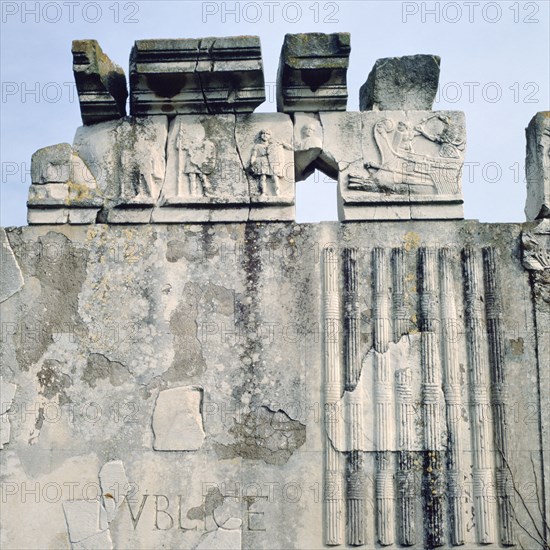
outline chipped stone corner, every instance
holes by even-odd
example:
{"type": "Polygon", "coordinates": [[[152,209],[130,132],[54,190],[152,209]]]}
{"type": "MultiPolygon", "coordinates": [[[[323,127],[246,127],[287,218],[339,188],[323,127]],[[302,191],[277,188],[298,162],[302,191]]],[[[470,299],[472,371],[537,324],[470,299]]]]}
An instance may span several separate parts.
{"type": "Polygon", "coordinates": [[[24,279],[20,268],[9,242],[5,229],[0,228],[1,255],[0,268],[0,302],[4,302],[19,291],[24,286],[24,279]]]}
{"type": "Polygon", "coordinates": [[[203,402],[203,388],[196,386],[183,386],[160,391],[155,404],[152,421],[152,428],[154,436],[153,449],[157,451],[195,451],[201,448],[205,438],[202,412],[203,402]]]}
{"type": "Polygon", "coordinates": [[[127,493],[130,488],[122,461],[114,460],[104,464],[99,472],[99,482],[101,489],[101,500],[70,500],[63,502],[63,507],[71,550],[113,550],[113,544],[110,531],[110,523],[114,520],[127,493]]]}
{"type": "Polygon", "coordinates": [[[9,412],[12,406],[13,400],[17,389],[17,385],[6,381],[0,376],[0,450],[4,449],[4,446],[10,442],[11,430],[11,426],[9,416],[9,412]]]}

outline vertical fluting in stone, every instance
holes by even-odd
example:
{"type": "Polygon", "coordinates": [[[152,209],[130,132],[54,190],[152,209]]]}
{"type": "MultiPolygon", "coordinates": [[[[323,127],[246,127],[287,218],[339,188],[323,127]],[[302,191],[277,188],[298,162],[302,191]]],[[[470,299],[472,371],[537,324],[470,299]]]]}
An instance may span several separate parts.
{"type": "Polygon", "coordinates": [[[460,367],[458,353],[458,342],[456,302],[451,266],[452,262],[450,249],[442,249],[439,254],[440,268],[440,286],[441,338],[443,385],[446,408],[447,430],[447,448],[446,452],[447,484],[450,524],[450,540],[453,545],[460,545],[464,543],[464,529],[463,498],[461,484],[463,478],[462,459],[462,448],[460,434],[460,422],[462,415],[462,408],[460,367]]]}
{"type": "Polygon", "coordinates": [[[475,249],[466,247],[463,251],[463,261],[466,332],[470,394],[470,422],[472,442],[473,476],[473,489],[477,542],[481,544],[494,543],[494,520],[488,492],[492,482],[491,469],[491,458],[489,446],[490,430],[487,412],[489,405],[488,393],[486,385],[487,353],[486,347],[483,337],[483,321],[477,259],[475,249]]]}
{"type": "MultiPolygon", "coordinates": [[[[413,467],[413,455],[412,451],[414,428],[414,408],[412,396],[412,372],[407,368],[398,370],[395,374],[396,420],[398,448],[397,497],[397,512],[398,542],[402,545],[413,545],[416,541],[415,518],[415,488],[413,467]]],[[[405,306],[405,289],[404,248],[394,248],[391,255],[392,277],[393,340],[398,342],[402,335],[407,333],[408,327],[408,317],[405,306]]]]}
{"type": "Polygon", "coordinates": [[[442,425],[440,396],[441,380],[441,370],[439,350],[439,325],[437,267],[437,253],[434,249],[420,248],[420,321],[421,343],[422,401],[425,458],[424,463],[424,490],[426,541],[428,547],[440,546],[444,543],[443,528],[443,497],[444,491],[441,450],[442,425]]]}
{"type": "Polygon", "coordinates": [[[347,460],[347,480],[346,493],[347,515],[347,541],[350,546],[362,546],[366,544],[366,535],[367,531],[366,518],[365,481],[363,451],[354,450],[349,453],[347,460]]]}
{"type": "Polygon", "coordinates": [[[408,368],[398,370],[395,374],[397,413],[398,447],[397,500],[398,511],[397,517],[399,532],[399,544],[407,546],[416,544],[415,513],[414,505],[416,496],[413,468],[414,453],[410,450],[413,443],[414,429],[414,408],[412,386],[412,371],[408,368]]]}
{"type": "Polygon", "coordinates": [[[404,258],[405,252],[403,248],[396,248],[392,250],[391,262],[392,264],[392,292],[393,314],[393,337],[396,342],[404,335],[408,333],[409,324],[407,311],[405,303],[405,275],[404,258]]]}
{"type": "Polygon", "coordinates": [[[345,389],[349,392],[348,397],[347,421],[350,452],[347,456],[346,481],[347,539],[349,545],[360,546],[366,544],[366,512],[364,466],[361,448],[363,432],[363,405],[360,393],[355,391],[360,375],[359,354],[359,314],[357,264],[357,250],[353,248],[345,248],[343,255],[344,308],[344,355],[345,389]]]}
{"type": "Polygon", "coordinates": [[[345,389],[348,391],[353,391],[357,384],[360,374],[359,351],[359,315],[358,292],[357,263],[357,250],[354,248],[345,248],[343,256],[344,280],[344,325],[345,345],[344,349],[345,369],[345,389]]]}
{"type": "Polygon", "coordinates": [[[499,537],[502,545],[515,545],[514,528],[514,516],[509,489],[512,483],[508,466],[508,440],[506,398],[508,390],[506,375],[504,352],[504,340],[501,322],[502,313],[495,255],[495,250],[491,247],[483,248],[483,256],[485,291],[486,318],[489,347],[489,355],[494,435],[494,442],[496,450],[496,486],[499,522],[499,537]]]}
{"type": "Polygon", "coordinates": [[[376,432],[375,439],[377,452],[376,459],[376,477],[375,481],[377,537],[381,545],[388,545],[393,543],[393,530],[394,512],[393,508],[394,492],[390,450],[392,446],[394,435],[394,427],[392,391],[392,373],[388,350],[390,339],[390,320],[388,266],[385,250],[381,248],[375,248],[372,253],[373,267],[373,310],[375,367],[374,380],[376,432]]]}
{"type": "Polygon", "coordinates": [[[328,247],[324,250],[323,257],[324,330],[324,363],[325,409],[324,418],[325,424],[324,505],[325,509],[324,536],[326,545],[340,545],[344,543],[344,456],[333,448],[332,440],[341,440],[339,432],[344,428],[338,409],[338,405],[342,392],[342,379],[340,355],[340,335],[339,264],[337,252],[333,247],[328,247]]]}

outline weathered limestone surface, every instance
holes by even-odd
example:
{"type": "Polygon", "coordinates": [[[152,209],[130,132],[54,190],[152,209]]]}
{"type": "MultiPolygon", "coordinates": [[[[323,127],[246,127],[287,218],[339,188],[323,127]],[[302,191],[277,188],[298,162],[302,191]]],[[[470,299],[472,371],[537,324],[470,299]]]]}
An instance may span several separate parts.
{"type": "Polygon", "coordinates": [[[21,289],[24,283],[22,274],[16,259],[11,248],[4,229],[0,228],[1,257],[0,270],[0,302],[4,301],[21,289]]]}
{"type": "Polygon", "coordinates": [[[482,224],[471,221],[412,221],[352,224],[237,224],[42,226],[7,229],[6,235],[25,282],[19,291],[0,304],[3,326],[1,358],[12,403],[2,414],[12,431],[0,455],[3,476],[2,548],[93,548],[323,548],[328,541],[349,545],[425,548],[461,544],[468,548],[514,542],[518,548],[543,548],[548,454],[540,448],[548,438],[547,395],[548,228],[533,224],[482,224]],[[162,423],[157,423],[162,395],[178,395],[162,413],[162,423]],[[201,387],[202,401],[187,396],[201,387]],[[171,450],[158,450],[161,435],[171,450]],[[40,496],[36,500],[27,492],[36,486],[40,496]]]}
{"type": "Polygon", "coordinates": [[[92,124],[120,118],[126,116],[126,102],[128,95],[125,75],[123,70],[106,56],[96,40],[74,40],[72,44],[73,64],[73,69],[80,105],[82,120],[84,124],[92,124]]]}
{"type": "Polygon", "coordinates": [[[109,462],[103,465],[98,475],[102,494],[102,504],[105,511],[105,521],[109,523],[115,518],[118,511],[123,502],[130,487],[128,481],[122,461],[118,460],[109,462]]]}
{"type": "MultiPolygon", "coordinates": [[[[537,330],[534,338],[541,367],[538,376],[538,386],[542,402],[540,423],[541,429],[542,453],[546,469],[550,463],[550,408],[549,404],[550,370],[544,366],[550,354],[550,224],[548,218],[535,223],[527,224],[522,234],[523,256],[523,265],[529,271],[531,284],[531,298],[534,303],[535,318],[537,330]]],[[[547,473],[544,474],[546,522],[550,513],[550,477],[547,473]]]]}
{"type": "Polygon", "coordinates": [[[264,80],[260,41],[258,36],[239,36],[233,37],[190,39],[153,39],[136,41],[130,57],[130,110],[132,115],[240,113],[250,113],[265,100],[264,80]]]}
{"type": "Polygon", "coordinates": [[[280,58],[277,80],[277,111],[294,112],[345,111],[348,97],[347,86],[347,71],[351,49],[349,33],[305,33],[301,34],[286,34],[280,58]]]}
{"type": "Polygon", "coordinates": [[[365,84],[361,87],[359,101],[361,111],[431,110],[438,88],[441,58],[434,55],[414,55],[408,56],[378,59],[370,73],[365,84]]]}
{"type": "Polygon", "coordinates": [[[152,426],[155,436],[153,446],[156,451],[193,451],[201,448],[204,438],[202,415],[202,388],[188,387],[179,387],[161,391],[158,396],[153,414],[152,426]]]}
{"type": "Polygon", "coordinates": [[[34,153],[31,160],[31,166],[32,184],[29,189],[28,205],[28,224],[43,224],[60,223],[83,224],[95,223],[97,215],[104,202],[103,196],[90,169],[78,154],[69,144],[65,143],[43,148],[34,153]]]}
{"type": "MultiPolygon", "coordinates": [[[[138,41],[132,54],[132,116],[79,127],[73,143],[44,148],[33,155],[28,227],[2,229],[0,465],[1,483],[0,547],[5,548],[129,549],[298,548],[549,548],[550,466],[550,219],[518,224],[487,224],[462,220],[461,172],[466,142],[463,113],[430,110],[440,61],[432,56],[379,60],[363,91],[363,112],[345,112],[349,34],[286,35],[278,77],[279,113],[251,113],[264,94],[258,38],[138,41]],[[338,180],[340,218],[344,223],[294,224],[294,185],[317,169],[338,180]]],[[[547,218],[547,118],[539,113],[528,130],[528,218],[547,218]]],[[[102,72],[89,59],[100,51],[94,42],[81,44],[94,79],[102,72]]],[[[104,95],[89,108],[95,113],[112,100],[104,95]]]]}
{"type": "Polygon", "coordinates": [[[106,221],[113,222],[145,223],[150,220],[152,207],[158,200],[164,180],[166,168],[165,150],[168,130],[168,120],[164,115],[155,117],[126,118],[78,128],[73,143],[73,147],[79,156],[85,161],[96,180],[105,200],[103,216],[106,221]]]}
{"type": "Polygon", "coordinates": [[[0,399],[1,397],[0,406],[0,450],[4,448],[4,445],[8,444],[10,441],[11,428],[8,414],[12,406],[13,400],[18,386],[7,381],[0,376],[0,399]]]}
{"type": "Polygon", "coordinates": [[[526,130],[527,145],[526,150],[526,163],[527,197],[525,209],[525,213],[528,220],[550,218],[550,110],[536,114],[530,122],[526,130]]]}

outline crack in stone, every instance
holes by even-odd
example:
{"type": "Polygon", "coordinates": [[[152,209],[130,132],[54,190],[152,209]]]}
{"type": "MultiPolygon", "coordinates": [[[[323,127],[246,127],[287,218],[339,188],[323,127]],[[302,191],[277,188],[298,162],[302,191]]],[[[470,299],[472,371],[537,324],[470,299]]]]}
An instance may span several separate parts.
{"type": "Polygon", "coordinates": [[[120,362],[111,360],[105,355],[101,353],[93,353],[88,356],[87,364],[80,379],[87,382],[90,387],[95,388],[97,380],[109,380],[113,386],[120,386],[131,377],[135,376],[129,367],[120,362]]]}
{"type": "Polygon", "coordinates": [[[251,204],[252,194],[252,190],[250,180],[244,163],[239,145],[237,138],[237,115],[238,114],[234,113],[234,130],[233,132],[236,150],[247,184],[248,188],[248,201],[249,199],[248,208],[248,212],[246,222],[249,222],[252,208],[252,202],[251,204]]]}
{"type": "MultiPolygon", "coordinates": [[[[149,220],[149,224],[153,224],[153,217],[155,209],[163,202],[163,196],[164,188],[166,183],[168,171],[168,146],[170,139],[170,122],[167,118],[166,125],[167,125],[166,132],[166,139],[164,149],[164,176],[158,195],[157,204],[152,207],[150,216],[149,220]]],[[[177,115],[173,120],[175,126],[177,117],[177,115]]]]}
{"type": "MultiPolygon", "coordinates": [[[[198,43],[197,50],[197,55],[196,62],[194,70],[194,73],[197,75],[199,84],[201,89],[201,93],[203,97],[204,104],[208,112],[208,114],[212,114],[210,107],[208,104],[208,102],[200,72],[197,70],[200,59],[201,49],[203,40],[201,38],[198,43]]],[[[208,51],[210,55],[210,50],[208,50],[208,51]]],[[[211,45],[213,46],[215,42],[211,45]]]]}

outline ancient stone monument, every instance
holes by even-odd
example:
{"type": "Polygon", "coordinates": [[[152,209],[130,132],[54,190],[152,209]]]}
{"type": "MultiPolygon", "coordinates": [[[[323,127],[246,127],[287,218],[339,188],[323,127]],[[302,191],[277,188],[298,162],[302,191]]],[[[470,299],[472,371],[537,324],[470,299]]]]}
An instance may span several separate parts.
{"type": "Polygon", "coordinates": [[[137,40],[130,56],[130,116],[126,116],[127,87],[122,69],[111,63],[94,40],[74,41],[72,50],[83,123],[72,142],[42,148],[33,155],[27,227],[2,229],[0,462],[2,475],[1,548],[133,549],[296,548],[548,548],[550,533],[550,112],[537,113],[527,128],[527,223],[489,224],[463,219],[461,178],[466,142],[464,113],[431,110],[441,68],[438,56],[424,55],[378,60],[360,91],[361,112],[347,112],[348,33],[286,35],[279,66],[276,114],[253,112],[266,99],[259,37],[137,40]],[[337,179],[340,223],[295,224],[295,184],[317,170],[337,179]]]}

